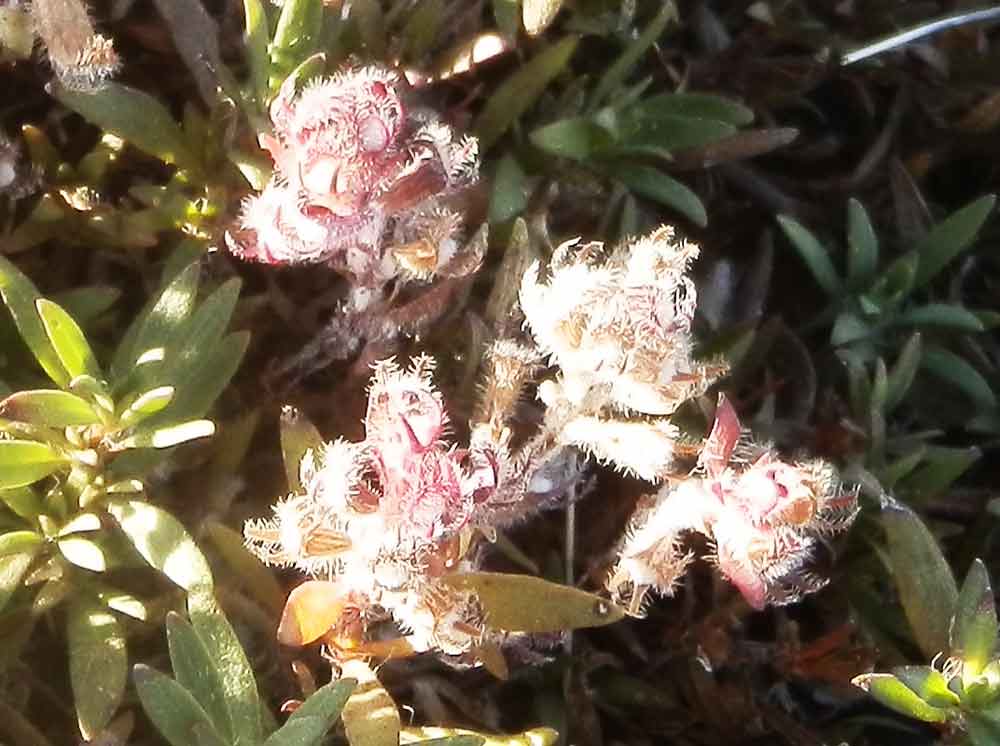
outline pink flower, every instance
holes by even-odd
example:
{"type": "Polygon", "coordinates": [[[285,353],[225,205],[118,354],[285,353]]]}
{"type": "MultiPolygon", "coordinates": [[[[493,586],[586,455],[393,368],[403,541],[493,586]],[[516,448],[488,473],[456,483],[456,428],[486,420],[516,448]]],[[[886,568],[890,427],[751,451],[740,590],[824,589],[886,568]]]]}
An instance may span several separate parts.
{"type": "Polygon", "coordinates": [[[274,134],[261,134],[259,139],[274,161],[275,175],[260,194],[248,198],[243,205],[239,229],[226,236],[230,251],[243,258],[271,264],[327,262],[362,285],[376,287],[403,273],[427,278],[452,260],[462,224],[460,215],[438,204],[441,197],[475,181],[479,162],[475,139],[461,138],[427,111],[410,111],[403,103],[403,81],[393,69],[369,64],[307,83],[299,93],[294,75],[285,81],[269,109],[274,134]]]}

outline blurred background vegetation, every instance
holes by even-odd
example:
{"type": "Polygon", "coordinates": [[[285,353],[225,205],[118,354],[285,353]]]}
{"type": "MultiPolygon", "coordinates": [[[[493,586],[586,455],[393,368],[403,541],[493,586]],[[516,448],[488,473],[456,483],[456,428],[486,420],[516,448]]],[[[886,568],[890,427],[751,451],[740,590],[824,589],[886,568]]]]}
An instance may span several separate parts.
{"type": "MultiPolygon", "coordinates": [[[[255,135],[266,126],[266,104],[288,74],[319,50],[329,71],[350,60],[380,60],[407,70],[414,98],[480,139],[483,179],[465,198],[469,224],[490,223],[487,263],[440,324],[403,344],[403,352],[429,351],[444,363],[440,377],[454,422],[468,420],[482,345],[500,331],[524,265],[570,237],[612,241],[668,223],[701,245],[698,332],[704,355],[725,355],[732,369],[720,385],[757,433],[786,450],[828,458],[863,489],[863,515],[827,564],[830,586],[797,606],[755,612],[700,564],[676,597],[652,604],[647,618],[580,633],[544,661],[513,665],[505,682],[480,669],[456,672],[428,655],[382,666],[380,682],[413,721],[509,732],[549,726],[564,744],[867,744],[1000,743],[1000,671],[995,667],[996,619],[989,576],[997,577],[1000,267],[994,193],[1000,188],[1000,41],[989,7],[945,0],[690,0],[284,0],[110,0],[91,3],[93,30],[60,26],[8,0],[0,6],[0,277],[0,471],[0,740],[17,744],[146,743],[259,743],[275,728],[280,703],[308,695],[328,668],[314,651],[278,648],[273,631],[295,572],[271,574],[246,555],[237,528],[287,489],[279,429],[282,407],[294,404],[328,437],[358,434],[364,383],[338,363],[279,393],[269,373],[313,338],[344,295],[343,280],[321,270],[243,265],[220,248],[242,199],[270,175],[255,135]],[[104,83],[80,85],[75,54],[95,29],[114,42],[118,71],[104,83]],[[872,671],[896,674],[866,681],[881,705],[850,681],[872,671]]],[[[495,565],[598,589],[643,485],[599,470],[590,495],[576,505],[573,547],[560,511],[502,538],[495,565]]],[[[342,710],[349,686],[322,688],[274,742],[317,743],[342,710]]],[[[301,425],[285,410],[285,446],[301,425]]],[[[37,14],[71,3],[36,0],[37,14]]],[[[381,742],[346,728],[353,744],[381,742]]],[[[546,742],[549,731],[509,742],[546,742]]]]}

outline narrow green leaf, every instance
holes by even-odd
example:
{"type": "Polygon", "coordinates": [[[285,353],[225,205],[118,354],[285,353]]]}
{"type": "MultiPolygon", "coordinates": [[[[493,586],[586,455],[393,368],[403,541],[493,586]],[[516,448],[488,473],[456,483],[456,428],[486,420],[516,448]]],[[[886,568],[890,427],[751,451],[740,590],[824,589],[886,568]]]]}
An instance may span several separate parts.
{"type": "Polygon", "coordinates": [[[933,536],[914,512],[901,503],[893,502],[883,506],[881,514],[882,522],[887,534],[889,555],[900,600],[916,640],[924,654],[930,658],[949,649],[950,610],[954,609],[959,593],[949,566],[933,536]]]}
{"type": "Polygon", "coordinates": [[[554,155],[580,161],[586,161],[596,153],[609,148],[614,144],[614,138],[608,130],[596,123],[589,117],[574,117],[555,122],[537,129],[530,134],[529,139],[538,148],[554,155]]]}
{"type": "Polygon", "coordinates": [[[26,485],[17,488],[9,489],[0,489],[0,499],[10,510],[21,518],[34,519],[45,511],[45,506],[41,499],[32,487],[26,485]]]}
{"type": "Polygon", "coordinates": [[[121,295],[121,290],[115,287],[107,286],[83,286],[56,294],[50,298],[82,325],[99,318],[115,304],[121,295]]]}
{"type": "Polygon", "coordinates": [[[258,744],[262,738],[261,706],[254,675],[238,637],[219,607],[211,588],[201,585],[189,592],[187,605],[190,621],[216,667],[225,692],[225,699],[234,731],[236,743],[258,744]]]}
{"type": "Polygon", "coordinates": [[[280,437],[283,459],[289,492],[299,492],[302,488],[300,480],[300,467],[302,459],[308,450],[322,447],[324,441],[318,430],[301,411],[291,406],[286,406],[282,408],[280,419],[280,437]]]}
{"type": "Polygon", "coordinates": [[[195,439],[213,436],[215,432],[215,424],[209,420],[193,420],[172,425],[156,428],[150,427],[141,429],[131,436],[121,441],[117,444],[120,449],[133,448],[153,448],[158,449],[169,448],[195,439]]]}
{"type": "Polygon", "coordinates": [[[892,367],[889,371],[885,405],[885,412],[890,413],[903,401],[911,386],[922,360],[922,339],[919,332],[914,332],[905,343],[892,367]]]}
{"type": "Polygon", "coordinates": [[[178,329],[189,317],[194,306],[199,281],[200,265],[196,262],[188,265],[171,279],[158,295],[153,298],[128,329],[115,353],[111,367],[111,378],[117,383],[132,371],[141,355],[149,356],[149,351],[164,348],[178,329]]]}
{"type": "Polygon", "coordinates": [[[113,81],[106,81],[98,91],[70,90],[53,84],[54,94],[59,101],[104,131],[114,134],[146,153],[169,164],[175,164],[183,168],[196,169],[199,162],[187,148],[182,131],[172,115],[159,100],[140,90],[131,88],[113,81]]]}
{"type": "Polygon", "coordinates": [[[510,127],[513,123],[533,105],[548,85],[563,71],[573,54],[578,43],[578,37],[568,36],[545,48],[499,86],[487,102],[475,125],[481,147],[484,151],[494,144],[510,127]]]}
{"type": "Polygon", "coordinates": [[[909,295],[914,288],[914,280],[916,275],[919,258],[915,253],[911,252],[899,257],[891,263],[873,283],[868,293],[861,297],[862,301],[873,305],[879,310],[899,306],[909,295]]]}
{"type": "Polygon", "coordinates": [[[778,223],[788,238],[798,251],[817,282],[827,295],[834,299],[839,298],[842,291],[841,282],[827,251],[811,232],[789,216],[778,216],[778,223]]]}
{"type": "Polygon", "coordinates": [[[619,137],[623,149],[647,149],[655,153],[671,153],[678,150],[700,147],[734,135],[737,131],[734,126],[726,122],[666,115],[653,119],[640,119],[623,115],[621,119],[619,137]]]}
{"type": "Polygon", "coordinates": [[[563,0],[522,0],[522,18],[525,31],[531,36],[535,36],[543,32],[553,21],[563,5],[563,0]]]}
{"type": "Polygon", "coordinates": [[[523,169],[515,156],[509,153],[505,153],[498,162],[494,178],[489,211],[489,221],[491,225],[505,222],[520,215],[527,205],[528,190],[527,177],[523,169]]]}
{"type": "Polygon", "coordinates": [[[0,534],[0,558],[23,553],[30,553],[39,549],[44,543],[43,537],[33,530],[16,530],[0,534]]]}
{"type": "Polygon", "coordinates": [[[419,0],[407,19],[400,35],[404,50],[405,58],[415,63],[419,62],[429,53],[440,34],[448,15],[445,9],[443,0],[419,0]]]}
{"type": "Polygon", "coordinates": [[[997,196],[989,193],[953,213],[943,221],[935,226],[914,246],[914,251],[919,258],[919,262],[914,282],[914,287],[922,287],[930,281],[949,263],[959,254],[971,245],[976,235],[995,206],[997,196]]]}
{"type": "Polygon", "coordinates": [[[594,87],[588,107],[593,110],[604,104],[608,97],[618,90],[645,53],[655,44],[671,21],[677,21],[679,17],[675,6],[672,0],[666,0],[660,7],[659,11],[642,32],[627,46],[623,52],[602,75],[594,87]]]}
{"type": "Polygon", "coordinates": [[[116,500],[108,503],[107,510],[118,522],[125,534],[139,553],[147,562],[189,593],[196,588],[212,588],[213,582],[207,561],[191,537],[178,520],[162,509],[140,500],[116,500]]]}
{"type": "Polygon", "coordinates": [[[6,556],[0,557],[0,612],[4,609],[10,598],[20,585],[23,578],[35,557],[36,550],[29,549],[20,553],[6,556]]]}
{"type": "Polygon", "coordinates": [[[323,11],[323,0],[287,0],[282,7],[270,49],[271,69],[270,87],[272,91],[276,90],[290,73],[301,63],[317,51],[317,46],[322,27],[323,11]]]}
{"type": "Polygon", "coordinates": [[[126,408],[119,418],[119,426],[124,427],[133,427],[147,418],[163,410],[174,399],[175,391],[174,386],[161,386],[142,393],[126,408]]]}
{"type": "Polygon", "coordinates": [[[909,309],[901,313],[894,321],[895,325],[934,326],[953,329],[957,331],[974,333],[984,331],[985,327],[977,315],[959,305],[935,303],[909,309]]]}
{"type": "Polygon", "coordinates": [[[744,126],[752,123],[754,119],[753,110],[735,101],[716,95],[696,93],[667,93],[649,97],[633,105],[629,110],[629,116],[638,116],[642,118],[653,119],[663,117],[674,117],[701,120],[708,120],[721,122],[734,126],[744,126]]]}
{"type": "Polygon", "coordinates": [[[71,378],[63,366],[45,331],[44,327],[34,304],[40,297],[34,285],[6,257],[0,256],[0,294],[12,316],[22,338],[45,372],[54,383],[62,388],[67,386],[71,378]]]}
{"type": "Polygon", "coordinates": [[[931,496],[943,493],[982,456],[982,452],[978,447],[961,448],[935,447],[928,447],[924,456],[924,465],[917,471],[905,479],[904,486],[906,492],[919,496],[931,496]]]}
{"type": "Polygon", "coordinates": [[[956,706],[960,703],[960,699],[949,687],[949,682],[942,673],[929,666],[901,666],[893,669],[892,674],[901,682],[927,703],[935,707],[951,707],[956,706]]]}
{"type": "Polygon", "coordinates": [[[400,746],[401,719],[396,704],[378,679],[374,671],[364,660],[354,659],[343,662],[342,671],[343,675],[356,679],[359,684],[344,706],[342,714],[344,728],[350,746],[400,746]]]}
{"type": "Polygon", "coordinates": [[[71,683],[80,731],[85,741],[91,741],[105,728],[120,705],[123,697],[127,678],[127,656],[125,635],[114,614],[99,604],[78,600],[67,606],[67,634],[71,683]]]}
{"type": "Polygon", "coordinates": [[[977,713],[970,713],[965,720],[965,725],[969,738],[966,746],[996,746],[1000,741],[1000,723],[990,718],[981,716],[977,713]]]}
{"type": "Polygon", "coordinates": [[[73,394],[58,390],[29,390],[15,393],[0,402],[0,418],[24,422],[39,426],[61,428],[68,426],[84,426],[100,423],[100,417],[89,403],[73,394]]]}
{"type": "Polygon", "coordinates": [[[13,440],[0,440],[0,489],[9,489],[29,485],[51,474],[69,462],[65,457],[48,444],[33,441],[13,440]]]}
{"type": "Polygon", "coordinates": [[[879,242],[867,212],[862,203],[852,197],[848,203],[848,248],[847,263],[848,281],[854,288],[860,288],[870,281],[876,272],[879,258],[879,242]]]}
{"type": "Polygon", "coordinates": [[[266,746],[310,746],[318,743],[340,716],[350,696],[357,686],[357,681],[350,679],[338,679],[322,687],[309,697],[292,714],[279,730],[272,734],[265,743],[266,746]]]}
{"type": "Polygon", "coordinates": [[[654,167],[636,164],[617,164],[604,169],[612,176],[638,195],[653,200],[676,210],[700,227],[707,226],[707,213],[699,197],[687,187],[654,167]]]}
{"type": "Polygon", "coordinates": [[[36,302],[36,307],[46,333],[63,366],[73,379],[84,374],[97,379],[101,378],[102,374],[92,351],[81,329],[67,312],[56,304],[44,298],[39,298],[36,302]]]}
{"type": "Polygon", "coordinates": [[[76,535],[57,539],[57,545],[62,556],[73,565],[94,572],[104,572],[113,564],[101,542],[82,536],[76,535]]]}
{"type": "Polygon", "coordinates": [[[153,0],[172,38],[174,46],[194,80],[202,99],[210,107],[219,103],[221,90],[234,97],[238,94],[227,85],[232,79],[232,75],[223,62],[219,41],[219,25],[206,9],[201,0],[153,0]]]}
{"type": "Polygon", "coordinates": [[[965,359],[942,347],[929,345],[925,350],[920,366],[936,377],[948,382],[963,392],[978,406],[985,409],[994,409],[997,405],[996,396],[987,380],[969,363],[965,359]]]}
{"type": "Polygon", "coordinates": [[[456,588],[475,591],[486,614],[486,624],[498,629],[536,633],[555,632],[587,627],[605,626],[623,618],[624,610],[599,596],[571,587],[550,582],[540,578],[526,575],[483,572],[474,572],[449,575],[443,581],[456,588]]]}
{"type": "Polygon", "coordinates": [[[150,610],[146,603],[133,595],[113,590],[99,591],[97,595],[99,601],[110,609],[141,621],[149,621],[151,617],[150,610]]]}
{"type": "Polygon", "coordinates": [[[270,59],[268,51],[269,33],[267,16],[261,0],[243,0],[245,20],[245,32],[244,37],[246,54],[250,71],[250,79],[255,100],[260,110],[265,111],[268,104],[269,94],[268,82],[270,66],[270,59]]]}
{"type": "Polygon", "coordinates": [[[844,311],[835,317],[830,336],[830,343],[835,347],[843,347],[868,338],[872,333],[872,329],[862,317],[850,311],[844,311]]]}
{"type": "Polygon", "coordinates": [[[250,594],[276,617],[280,616],[284,607],[286,592],[276,578],[274,572],[266,566],[254,555],[247,550],[243,536],[239,533],[220,523],[214,521],[207,524],[205,528],[207,538],[211,541],[220,555],[231,568],[250,594]]]}
{"type": "Polygon", "coordinates": [[[895,711],[910,717],[927,722],[945,722],[948,718],[948,710],[934,707],[925,702],[915,693],[892,675],[886,674],[869,674],[855,678],[855,683],[868,691],[877,701],[895,711]]]}
{"type": "MultiPolygon", "coordinates": [[[[133,678],[138,696],[149,718],[160,733],[172,746],[192,746],[196,725],[210,730],[214,729],[204,710],[192,694],[177,682],[169,677],[143,664],[138,664],[133,669],[133,678]]],[[[217,732],[213,735],[218,738],[219,742],[226,743],[217,732]]]]}
{"type": "Polygon", "coordinates": [[[950,631],[952,655],[961,655],[964,662],[963,677],[969,679],[979,675],[992,658],[998,635],[998,622],[994,597],[988,572],[982,561],[978,558],[973,561],[967,574],[958,598],[950,631]]]}
{"type": "Polygon", "coordinates": [[[201,639],[188,621],[175,612],[169,612],[166,618],[166,630],[172,670],[178,683],[193,695],[205,711],[216,730],[225,737],[227,742],[233,742],[234,736],[230,713],[224,698],[224,688],[220,674],[201,639]]]}

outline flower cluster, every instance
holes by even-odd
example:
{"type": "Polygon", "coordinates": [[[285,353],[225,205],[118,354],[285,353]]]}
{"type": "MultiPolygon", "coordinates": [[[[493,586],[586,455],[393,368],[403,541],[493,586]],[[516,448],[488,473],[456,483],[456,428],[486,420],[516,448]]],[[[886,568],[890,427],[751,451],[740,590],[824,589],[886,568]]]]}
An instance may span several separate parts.
{"type": "Polygon", "coordinates": [[[241,216],[241,229],[227,236],[230,249],[238,256],[270,264],[325,262],[352,279],[355,284],[376,289],[395,277],[426,279],[447,271],[461,248],[462,215],[443,203],[443,197],[473,183],[478,175],[477,141],[461,137],[426,110],[410,110],[403,102],[401,77],[387,67],[369,65],[308,82],[297,92],[298,78],[290,75],[269,107],[274,134],[261,134],[259,143],[272,155],[276,172],[261,194],[246,199],[241,216]]]}
{"type": "Polygon", "coordinates": [[[668,475],[679,431],[663,417],[672,414],[682,402],[705,391],[721,367],[693,360],[691,326],[696,304],[696,292],[686,270],[698,253],[697,245],[676,239],[670,227],[665,227],[605,254],[602,244],[569,242],[560,246],[553,255],[548,282],[541,282],[539,264],[532,265],[523,277],[520,300],[527,324],[540,351],[559,369],[559,376],[540,385],[539,394],[547,407],[550,426],[561,443],[577,446],[646,480],[659,481],[668,475]]]}
{"type": "Polygon", "coordinates": [[[293,565],[314,576],[333,576],[345,603],[366,626],[386,611],[411,633],[407,642],[417,651],[434,648],[456,657],[476,649],[488,635],[474,594],[440,582],[443,575],[474,563],[470,550],[480,511],[490,512],[500,467],[496,449],[479,446],[459,450],[448,443],[448,419],[442,400],[431,380],[433,361],[419,356],[406,371],[390,360],[378,364],[373,373],[365,422],[366,437],[360,444],[337,440],[305,455],[300,468],[304,491],[276,504],[273,519],[247,522],[245,532],[250,548],[268,564],[293,565]]]}
{"type": "Polygon", "coordinates": [[[695,471],[677,484],[665,486],[652,500],[638,509],[620,553],[618,565],[609,585],[614,595],[621,597],[630,588],[629,611],[639,615],[645,595],[650,588],[668,595],[693,556],[682,549],[684,532],[697,532],[711,539],[719,571],[739,589],[753,608],[791,603],[823,586],[826,581],[808,570],[822,539],[848,529],[858,511],[856,491],[843,488],[830,464],[819,460],[792,463],[782,459],[768,446],[755,443],[742,431],[735,411],[725,396],[720,396],[714,426],[703,448],[695,471]]]}

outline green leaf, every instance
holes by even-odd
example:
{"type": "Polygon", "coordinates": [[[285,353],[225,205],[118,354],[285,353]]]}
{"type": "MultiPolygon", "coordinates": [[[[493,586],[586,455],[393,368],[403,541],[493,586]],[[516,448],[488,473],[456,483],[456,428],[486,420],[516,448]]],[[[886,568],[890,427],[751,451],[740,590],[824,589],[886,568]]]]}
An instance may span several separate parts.
{"type": "Polygon", "coordinates": [[[127,656],[125,635],[114,614],[99,604],[78,600],[68,605],[67,612],[67,634],[71,683],[80,731],[85,740],[91,741],[106,727],[122,702],[127,678],[127,656]]]}
{"type": "Polygon", "coordinates": [[[969,363],[965,359],[946,349],[935,345],[925,349],[921,364],[922,368],[959,389],[979,407],[985,409],[994,409],[997,405],[996,396],[987,380],[969,363]]]}
{"type": "Polygon", "coordinates": [[[117,443],[117,447],[121,449],[136,448],[153,448],[158,449],[169,448],[195,439],[212,436],[215,432],[215,424],[209,420],[193,420],[172,425],[157,428],[151,427],[141,429],[134,434],[117,443]]]}
{"type": "Polygon", "coordinates": [[[188,612],[191,623],[216,667],[225,692],[225,699],[234,731],[236,743],[257,744],[262,739],[261,707],[255,678],[239,639],[220,608],[210,587],[201,584],[188,593],[188,612]]]}
{"type": "Polygon", "coordinates": [[[0,440],[0,489],[10,489],[31,484],[51,474],[69,463],[66,458],[48,444],[33,441],[15,440],[0,440]]]}
{"type": "Polygon", "coordinates": [[[636,164],[619,164],[605,168],[607,173],[618,180],[635,193],[643,197],[653,200],[676,210],[702,228],[707,225],[707,214],[703,204],[696,194],[687,187],[654,167],[636,164]]]}
{"type": "Polygon", "coordinates": [[[92,539],[81,536],[68,536],[57,540],[57,545],[62,556],[73,565],[94,572],[104,572],[114,563],[109,556],[104,547],[98,542],[92,539]]]}
{"type": "Polygon", "coordinates": [[[191,537],[178,520],[162,509],[140,500],[109,501],[107,508],[110,514],[117,520],[123,531],[138,552],[147,562],[189,593],[198,588],[212,588],[213,582],[207,561],[191,537]]]}
{"type": "Polygon", "coordinates": [[[102,374],[92,351],[82,331],[69,314],[55,303],[41,297],[36,302],[36,308],[48,337],[63,366],[73,379],[84,374],[100,380],[102,374]]]}
{"type": "Polygon", "coordinates": [[[200,726],[212,733],[219,743],[226,743],[213,727],[204,710],[192,694],[176,681],[156,670],[139,663],[133,669],[133,678],[137,693],[145,711],[160,734],[173,746],[191,746],[194,741],[195,726],[200,726]]]}
{"type": "Polygon", "coordinates": [[[161,386],[142,393],[124,410],[119,419],[119,426],[124,427],[133,427],[149,417],[163,410],[174,399],[175,389],[171,386],[161,386]]]}
{"type": "Polygon", "coordinates": [[[532,106],[546,88],[566,67],[578,44],[578,37],[567,36],[544,49],[500,85],[486,103],[475,125],[482,150],[488,149],[507,131],[514,122],[532,106]]]}
{"type": "Polygon", "coordinates": [[[400,35],[405,58],[416,63],[422,60],[430,51],[441,33],[442,27],[448,16],[444,6],[443,0],[419,0],[407,19],[400,35]]]}
{"type": "Polygon", "coordinates": [[[624,618],[624,610],[599,596],[569,586],[553,583],[537,577],[525,575],[483,572],[451,574],[441,580],[458,589],[475,591],[486,614],[486,624],[497,629],[535,633],[544,633],[607,625],[624,618]]]}
{"type": "Polygon", "coordinates": [[[894,319],[894,324],[899,325],[926,326],[938,326],[955,330],[974,333],[984,331],[985,327],[982,322],[976,314],[958,305],[938,303],[933,303],[906,310],[894,319]]]}
{"type": "Polygon", "coordinates": [[[913,511],[897,501],[883,505],[881,516],[888,540],[889,557],[901,603],[916,640],[924,654],[930,658],[949,649],[950,610],[955,608],[958,591],[949,566],[933,536],[913,511]]]}
{"type": "Polygon", "coordinates": [[[38,550],[44,543],[43,537],[33,530],[16,530],[0,534],[0,558],[23,553],[31,553],[38,550]]]}
{"type": "Polygon", "coordinates": [[[0,612],[4,609],[10,598],[20,585],[23,578],[35,557],[36,550],[28,549],[21,553],[0,557],[0,612]]]}
{"type": "Polygon", "coordinates": [[[324,441],[320,433],[301,411],[291,406],[286,406],[282,408],[280,419],[280,437],[283,459],[289,491],[295,493],[300,492],[302,488],[300,480],[300,466],[302,459],[308,450],[322,447],[324,441]]]}
{"type": "Polygon", "coordinates": [[[732,136],[737,132],[736,128],[730,124],[716,120],[698,119],[676,116],[661,116],[655,119],[642,119],[621,115],[619,138],[623,150],[633,149],[648,150],[654,153],[669,153],[679,150],[698,147],[732,136]]]}
{"type": "Polygon", "coordinates": [[[95,92],[67,89],[53,84],[54,94],[59,101],[104,131],[114,134],[146,153],[167,163],[190,169],[197,169],[198,161],[187,148],[182,131],[172,115],[159,100],[140,90],[134,89],[113,81],[107,81],[95,92]]]}
{"type": "Polygon", "coordinates": [[[922,339],[919,332],[914,332],[904,345],[888,374],[886,397],[884,411],[889,414],[903,401],[911,386],[922,359],[922,339]]]}
{"type": "Polygon", "coordinates": [[[276,90],[288,75],[302,62],[316,52],[322,27],[323,11],[323,0],[287,0],[282,6],[270,50],[271,68],[270,86],[272,91],[276,90]]]}
{"type": "Polygon", "coordinates": [[[265,741],[265,746],[310,746],[318,743],[340,716],[350,696],[357,685],[357,681],[350,679],[339,679],[321,687],[296,709],[284,724],[265,741]]]}
{"type": "Polygon", "coordinates": [[[357,680],[358,685],[348,700],[342,711],[343,724],[350,746],[400,746],[401,719],[396,704],[382,685],[369,665],[361,659],[346,660],[342,667],[342,674],[357,680]]]}
{"type": "Polygon", "coordinates": [[[596,153],[609,148],[614,144],[614,138],[608,130],[596,123],[589,117],[575,117],[561,120],[534,130],[528,138],[538,148],[554,155],[580,161],[586,161],[596,153]]]}
{"type": "Polygon", "coordinates": [[[4,418],[46,427],[62,428],[68,426],[83,426],[97,424],[101,421],[99,415],[88,402],[68,392],[56,390],[29,390],[15,393],[0,402],[0,418],[4,418]]]}
{"type": "Polygon", "coordinates": [[[716,121],[736,127],[751,124],[755,118],[753,110],[735,101],[716,95],[696,93],[667,93],[646,98],[629,108],[627,115],[650,119],[666,117],[716,121]]]}
{"type": "Polygon", "coordinates": [[[927,703],[935,707],[951,707],[959,705],[960,699],[949,687],[949,682],[942,673],[929,666],[901,666],[893,669],[892,674],[927,703]]]}
{"type": "Polygon", "coordinates": [[[245,30],[244,37],[246,54],[250,73],[250,77],[254,98],[261,111],[266,110],[269,97],[269,81],[270,59],[268,51],[269,36],[268,21],[264,7],[260,0],[244,0],[245,30]]]}
{"type": "Polygon", "coordinates": [[[217,551],[231,568],[250,594],[265,608],[271,611],[276,617],[280,616],[284,607],[286,592],[276,578],[274,572],[266,566],[254,555],[247,550],[243,536],[239,533],[220,523],[212,521],[205,526],[206,537],[213,543],[217,551]]]}
{"type": "Polygon", "coordinates": [[[837,315],[832,327],[830,337],[830,343],[835,347],[843,347],[867,339],[872,333],[872,329],[861,316],[849,311],[845,311],[837,315]]]}
{"type": "Polygon", "coordinates": [[[505,153],[499,160],[494,178],[489,211],[489,224],[503,223],[521,214],[527,205],[528,190],[527,177],[516,157],[509,153],[505,153]]]}
{"type": "Polygon", "coordinates": [[[888,674],[868,674],[856,678],[855,683],[868,691],[877,701],[895,711],[910,717],[927,722],[945,722],[948,718],[948,710],[934,707],[925,702],[915,693],[892,675],[888,674]]]}
{"type": "Polygon", "coordinates": [[[973,561],[967,574],[958,598],[950,632],[952,654],[961,656],[964,662],[963,678],[970,679],[978,676],[991,660],[998,635],[996,606],[988,572],[982,561],[978,558],[973,561]]]}
{"type": "Polygon", "coordinates": [[[977,713],[969,713],[964,721],[969,738],[967,745],[972,746],[996,746],[1000,741],[1000,724],[990,718],[981,716],[977,713]]]}
{"type": "Polygon", "coordinates": [[[83,286],[56,294],[50,298],[82,325],[99,318],[117,302],[121,295],[121,290],[115,287],[107,286],[83,286]]]}
{"type": "Polygon", "coordinates": [[[34,489],[29,486],[24,486],[12,489],[0,489],[0,499],[10,510],[21,518],[34,519],[45,511],[45,506],[34,489]]]}
{"type": "Polygon", "coordinates": [[[788,238],[795,247],[811,272],[816,281],[831,299],[839,299],[842,292],[841,282],[827,251],[810,231],[792,218],[787,216],[778,216],[777,221],[788,238]]]}
{"type": "Polygon", "coordinates": [[[588,107],[593,110],[603,105],[608,97],[618,90],[646,52],[656,43],[670,22],[678,20],[677,8],[671,0],[667,0],[660,7],[659,11],[642,32],[628,45],[620,56],[607,68],[594,87],[588,107]]]}
{"type": "Polygon", "coordinates": [[[186,322],[194,307],[199,282],[200,264],[195,262],[189,264],[171,279],[161,292],[150,301],[126,332],[114,355],[111,367],[111,378],[117,383],[131,373],[139,360],[155,357],[158,349],[162,358],[164,349],[178,329],[186,322]]]}
{"type": "Polygon", "coordinates": [[[6,257],[0,256],[0,293],[12,316],[22,338],[43,369],[52,381],[62,388],[67,386],[71,378],[63,366],[45,331],[44,327],[34,304],[40,297],[34,285],[6,257]]]}
{"type": "Polygon", "coordinates": [[[960,448],[951,448],[937,446],[927,448],[924,458],[925,463],[918,471],[905,479],[905,491],[920,496],[929,496],[943,493],[982,456],[982,452],[978,447],[960,448]]]}
{"type": "Polygon", "coordinates": [[[901,256],[891,263],[875,281],[868,292],[860,298],[863,302],[870,304],[879,310],[899,306],[913,290],[919,257],[913,252],[901,256]]]}
{"type": "Polygon", "coordinates": [[[563,5],[563,0],[522,0],[522,19],[525,30],[531,36],[535,36],[543,32],[552,22],[563,5]]]}
{"type": "Polygon", "coordinates": [[[876,272],[879,258],[879,246],[878,239],[866,210],[859,200],[851,198],[848,203],[848,245],[847,264],[848,280],[852,287],[859,288],[870,282],[876,272]]]}
{"type": "Polygon", "coordinates": [[[168,612],[166,619],[166,630],[172,670],[178,683],[191,693],[203,708],[217,731],[226,737],[227,742],[232,742],[234,735],[230,714],[224,696],[225,690],[215,663],[195,630],[188,621],[175,612],[168,612]]]}
{"type": "Polygon", "coordinates": [[[994,207],[997,195],[988,194],[958,210],[933,228],[914,247],[915,254],[920,258],[914,282],[914,287],[920,288],[929,282],[953,259],[972,244],[973,240],[994,207]]]}

